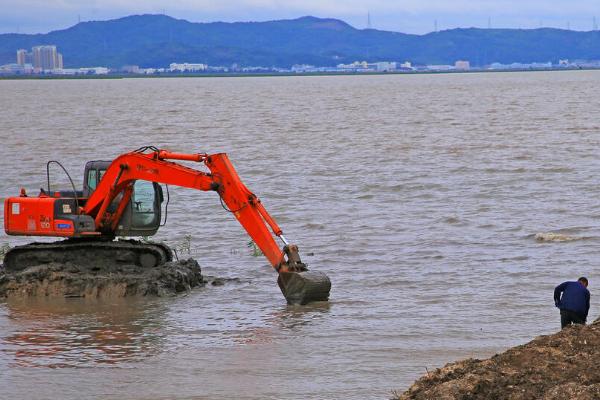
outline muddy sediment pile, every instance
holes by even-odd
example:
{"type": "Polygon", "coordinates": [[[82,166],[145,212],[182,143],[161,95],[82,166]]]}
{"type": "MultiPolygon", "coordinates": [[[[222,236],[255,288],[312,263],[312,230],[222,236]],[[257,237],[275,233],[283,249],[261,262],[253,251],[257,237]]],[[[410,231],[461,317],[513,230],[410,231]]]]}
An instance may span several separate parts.
{"type": "Polygon", "coordinates": [[[0,268],[0,298],[49,297],[69,297],[108,298],[138,296],[155,296],[162,297],[188,291],[195,287],[202,286],[206,284],[199,265],[194,259],[182,261],[174,261],[152,268],[145,268],[133,265],[123,265],[108,267],[94,264],[84,265],[68,263],[53,263],[29,267],[21,271],[10,272],[0,268]]]}
{"type": "Polygon", "coordinates": [[[472,400],[495,399],[523,400],[528,399],[542,399],[549,400],[578,399],[585,400],[600,399],[600,320],[588,326],[571,326],[553,335],[541,336],[526,344],[512,348],[505,352],[484,360],[470,359],[449,364],[442,368],[431,372],[414,383],[406,392],[395,397],[400,400],[449,399],[468,399],[472,400]]]}

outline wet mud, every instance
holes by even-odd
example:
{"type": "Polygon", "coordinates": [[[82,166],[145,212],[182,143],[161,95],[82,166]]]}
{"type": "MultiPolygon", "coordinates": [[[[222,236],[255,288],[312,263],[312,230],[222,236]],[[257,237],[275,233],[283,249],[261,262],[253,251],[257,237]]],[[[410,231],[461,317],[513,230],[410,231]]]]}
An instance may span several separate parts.
{"type": "Polygon", "coordinates": [[[449,364],[442,368],[432,371],[417,381],[405,392],[394,397],[401,400],[450,399],[468,399],[472,400],[497,399],[525,400],[530,399],[560,400],[565,399],[579,399],[583,400],[600,399],[600,320],[588,326],[571,326],[553,335],[541,336],[524,345],[515,347],[485,360],[470,359],[449,364]]]}
{"type": "Polygon", "coordinates": [[[580,240],[584,239],[584,238],[560,233],[547,232],[543,233],[537,233],[534,237],[536,241],[541,242],[568,242],[580,240]]]}
{"type": "Polygon", "coordinates": [[[53,263],[27,267],[21,271],[9,272],[0,267],[0,298],[59,297],[112,298],[139,296],[150,296],[161,297],[170,296],[189,291],[195,287],[201,287],[210,282],[203,277],[199,264],[193,258],[183,261],[174,261],[152,268],[145,268],[134,265],[124,265],[112,266],[90,263],[86,264],[62,263],[53,263]]]}

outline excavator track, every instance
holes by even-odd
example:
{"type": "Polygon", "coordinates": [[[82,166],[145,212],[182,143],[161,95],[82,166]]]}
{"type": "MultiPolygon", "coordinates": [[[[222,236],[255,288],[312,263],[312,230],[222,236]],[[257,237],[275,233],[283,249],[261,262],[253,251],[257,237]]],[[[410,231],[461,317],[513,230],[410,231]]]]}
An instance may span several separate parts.
{"type": "Polygon", "coordinates": [[[7,271],[16,272],[32,266],[54,263],[70,263],[82,265],[92,265],[104,268],[118,267],[120,265],[136,265],[146,268],[152,268],[172,260],[172,251],[165,243],[145,242],[133,240],[123,240],[113,241],[68,239],[61,241],[46,243],[33,243],[12,248],[6,253],[3,263],[3,268],[7,271]]]}

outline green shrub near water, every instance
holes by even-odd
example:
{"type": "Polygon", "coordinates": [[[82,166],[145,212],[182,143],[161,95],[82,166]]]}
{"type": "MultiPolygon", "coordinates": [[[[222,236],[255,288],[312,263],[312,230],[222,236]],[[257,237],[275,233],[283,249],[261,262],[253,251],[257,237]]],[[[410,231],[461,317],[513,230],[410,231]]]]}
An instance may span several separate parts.
{"type": "Polygon", "coordinates": [[[252,256],[257,257],[263,255],[262,251],[260,249],[253,240],[251,240],[247,243],[247,247],[249,247],[250,248],[252,252],[252,256]]]}
{"type": "MultiPolygon", "coordinates": [[[[174,251],[176,256],[178,257],[185,254],[190,256],[192,253],[192,235],[188,234],[183,237],[181,241],[177,242],[172,248],[174,251]]],[[[247,243],[247,247],[251,250],[251,255],[255,257],[263,256],[263,253],[253,240],[251,240],[247,243]]],[[[238,254],[238,250],[232,249],[232,254],[238,254]]]]}
{"type": "Polygon", "coordinates": [[[191,249],[192,235],[188,234],[189,235],[184,235],[183,239],[176,245],[175,249],[177,253],[182,254],[186,254],[190,255],[192,253],[191,249]]]}

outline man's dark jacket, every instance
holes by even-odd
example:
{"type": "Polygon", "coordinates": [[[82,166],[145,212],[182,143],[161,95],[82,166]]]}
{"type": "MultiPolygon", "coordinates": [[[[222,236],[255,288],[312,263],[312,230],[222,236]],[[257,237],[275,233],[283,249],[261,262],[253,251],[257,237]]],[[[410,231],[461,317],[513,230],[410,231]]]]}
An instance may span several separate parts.
{"type": "Polygon", "coordinates": [[[590,306],[590,293],[584,285],[578,281],[568,281],[570,282],[565,282],[557,286],[554,291],[554,298],[556,306],[563,310],[568,310],[576,313],[586,320],[590,306]]]}

